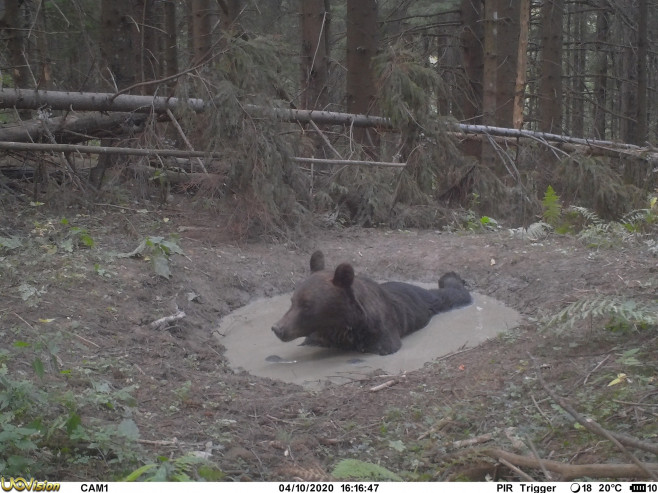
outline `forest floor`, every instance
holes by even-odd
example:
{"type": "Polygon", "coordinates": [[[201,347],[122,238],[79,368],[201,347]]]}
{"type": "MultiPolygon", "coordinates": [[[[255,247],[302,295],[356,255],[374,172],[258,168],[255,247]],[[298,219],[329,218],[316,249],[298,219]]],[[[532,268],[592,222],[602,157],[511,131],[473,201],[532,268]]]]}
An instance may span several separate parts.
{"type": "MultiPolygon", "coordinates": [[[[383,229],[319,229],[296,244],[268,241],[238,243],[223,236],[220,218],[179,205],[162,208],[140,205],[134,207],[98,206],[85,215],[73,208],[60,213],[43,206],[5,209],[0,226],[5,248],[0,248],[0,354],[1,391],[32,384],[29,405],[13,412],[14,424],[38,411],[39,402],[55,413],[49,429],[30,439],[44,448],[27,452],[26,473],[46,474],[48,480],[104,481],[122,478],[146,463],[154,465],[140,477],[173,477],[189,452],[205,455],[224,480],[239,481],[351,478],[368,479],[368,467],[380,466],[406,480],[521,479],[518,473],[500,464],[500,451],[555,461],[564,465],[630,463],[628,456],[606,439],[582,428],[546,391],[553,391],[604,428],[656,444],[658,432],[658,348],[656,326],[646,330],[619,316],[613,324],[605,314],[615,309],[632,313],[657,299],[658,260],[643,241],[592,246],[572,236],[551,235],[538,242],[512,238],[507,229],[491,232],[394,231],[383,229]],[[307,275],[310,252],[321,247],[330,266],[346,260],[371,278],[435,282],[439,272],[454,270],[467,280],[469,288],[498,299],[523,314],[524,324],[495,339],[426,364],[424,369],[386,378],[380,376],[314,391],[229,369],[215,332],[222,316],[259,298],[289,292],[307,275]],[[171,279],[158,276],[147,258],[120,257],[151,236],[168,238],[174,233],[183,254],[170,254],[171,279]],[[576,305],[568,317],[577,323],[547,326],[546,321],[574,302],[590,300],[591,305],[576,305]],[[187,315],[165,328],[151,328],[148,323],[176,313],[179,308],[187,315]],[[393,378],[396,383],[377,392],[370,389],[393,378]],[[45,391],[57,392],[56,397],[43,397],[45,391]],[[343,458],[364,461],[360,466],[343,458]]],[[[572,470],[561,473],[517,463],[534,480],[568,478],[572,470]]],[[[186,467],[191,478],[213,477],[199,464],[186,467]]],[[[633,450],[640,461],[658,462],[654,452],[633,450]]],[[[385,479],[386,471],[377,468],[372,479],[385,479]]],[[[4,443],[5,454],[21,454],[4,443]]],[[[643,477],[637,470],[626,477],[643,477]]],[[[267,328],[262,337],[274,337],[267,328]]]]}

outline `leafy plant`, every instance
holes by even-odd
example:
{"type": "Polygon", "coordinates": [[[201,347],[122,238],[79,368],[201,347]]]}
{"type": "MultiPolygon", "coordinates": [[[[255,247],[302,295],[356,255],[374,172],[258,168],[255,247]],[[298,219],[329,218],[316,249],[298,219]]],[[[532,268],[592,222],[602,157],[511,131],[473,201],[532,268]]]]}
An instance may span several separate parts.
{"type": "Polygon", "coordinates": [[[615,330],[627,330],[631,328],[643,328],[654,327],[658,325],[658,307],[655,303],[651,305],[641,304],[633,300],[609,296],[601,295],[580,300],[569,305],[547,321],[547,327],[560,323],[573,327],[576,322],[589,319],[606,319],[608,328],[615,330]]]}
{"type": "Polygon", "coordinates": [[[50,368],[57,368],[58,338],[37,337],[33,342],[19,340],[13,343],[13,352],[3,352],[0,368],[0,471],[7,475],[21,476],[52,471],[54,456],[71,464],[75,462],[89,463],[98,460],[100,455],[103,464],[121,463],[124,467],[135,462],[140,457],[135,441],[139,432],[135,423],[129,419],[122,419],[118,424],[85,417],[85,411],[100,404],[111,414],[118,407],[113,403],[122,402],[121,410],[135,402],[127,389],[113,390],[109,387],[95,386],[93,379],[91,388],[75,394],[68,389],[67,380],[70,370],[53,371],[48,377],[47,383],[39,384],[38,380],[43,380],[50,368]],[[38,381],[16,378],[16,372],[9,372],[8,365],[16,354],[22,360],[30,360],[38,381]],[[44,360],[52,363],[45,366],[44,360]]]}
{"type": "Polygon", "coordinates": [[[562,213],[562,205],[559,197],[556,193],[551,185],[548,185],[542,201],[543,217],[544,221],[554,227],[557,227],[560,221],[562,213]]]}
{"type": "Polygon", "coordinates": [[[628,230],[624,225],[616,221],[604,221],[593,211],[584,207],[575,206],[571,206],[568,211],[573,215],[582,217],[585,221],[585,225],[577,234],[578,238],[587,242],[592,246],[612,246],[621,241],[629,241],[633,239],[633,233],[628,230]]]}
{"type": "Polygon", "coordinates": [[[200,478],[209,481],[216,481],[221,479],[226,475],[206,460],[191,454],[190,454],[171,460],[162,456],[158,457],[158,462],[147,464],[135,470],[122,480],[128,482],[137,481],[160,482],[164,481],[179,482],[193,481],[200,478]]]}
{"type": "Polygon", "coordinates": [[[140,243],[136,249],[129,253],[121,254],[117,256],[121,258],[142,256],[151,262],[156,273],[157,274],[168,279],[172,276],[169,264],[169,258],[172,253],[184,255],[183,251],[178,244],[178,236],[172,235],[168,238],[152,236],[145,239],[140,243]]]}
{"type": "Polygon", "coordinates": [[[78,246],[83,246],[91,249],[95,243],[93,239],[87,230],[76,226],[72,226],[66,218],[62,218],[60,222],[62,225],[70,227],[64,239],[60,243],[60,247],[66,251],[71,252],[78,246]]]}
{"type": "Polygon", "coordinates": [[[0,237],[0,251],[3,249],[9,250],[13,250],[19,248],[23,246],[21,239],[17,237],[12,236],[8,237],[0,237]]]}

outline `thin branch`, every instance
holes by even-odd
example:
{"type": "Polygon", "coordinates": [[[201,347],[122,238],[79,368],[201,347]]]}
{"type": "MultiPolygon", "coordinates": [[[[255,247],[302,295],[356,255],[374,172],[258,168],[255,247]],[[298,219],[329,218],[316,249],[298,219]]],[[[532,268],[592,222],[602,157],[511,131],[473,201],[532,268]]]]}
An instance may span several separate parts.
{"type": "MultiPolygon", "coordinates": [[[[610,441],[620,450],[641,470],[649,477],[654,480],[658,480],[658,475],[638,459],[617,439],[620,435],[609,432],[602,427],[595,421],[591,418],[586,418],[579,413],[564,399],[548,387],[541,374],[541,370],[537,369],[537,375],[538,381],[555,402],[574,418],[580,424],[594,434],[604,437],[610,441]]],[[[638,443],[639,440],[629,437],[633,443],[638,443]]],[[[535,358],[529,354],[530,359],[536,362],[535,358]]]]}
{"type": "MultiPolygon", "coordinates": [[[[194,149],[187,137],[178,123],[175,117],[169,108],[168,110],[167,108],[166,113],[172,123],[189,150],[194,151],[194,149]]],[[[196,160],[205,174],[209,174],[208,173],[203,163],[199,157],[197,157],[196,160]]]]}

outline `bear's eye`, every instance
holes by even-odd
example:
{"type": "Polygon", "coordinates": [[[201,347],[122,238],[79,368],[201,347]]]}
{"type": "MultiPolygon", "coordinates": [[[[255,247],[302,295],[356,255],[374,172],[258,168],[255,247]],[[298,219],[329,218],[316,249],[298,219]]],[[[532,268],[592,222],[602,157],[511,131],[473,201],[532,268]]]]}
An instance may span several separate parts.
{"type": "Polygon", "coordinates": [[[300,299],[300,306],[301,310],[306,311],[310,309],[311,307],[311,303],[310,301],[306,299],[302,299],[301,301],[300,299]]]}

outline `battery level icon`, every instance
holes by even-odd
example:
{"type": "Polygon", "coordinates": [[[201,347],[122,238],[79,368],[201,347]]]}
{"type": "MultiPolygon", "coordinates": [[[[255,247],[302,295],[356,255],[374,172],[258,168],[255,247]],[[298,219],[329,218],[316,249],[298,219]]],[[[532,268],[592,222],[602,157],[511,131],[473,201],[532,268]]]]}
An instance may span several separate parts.
{"type": "Polygon", "coordinates": [[[647,491],[646,484],[631,484],[630,487],[630,491],[634,493],[644,493],[647,491]]]}

